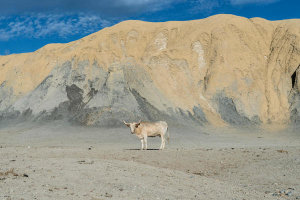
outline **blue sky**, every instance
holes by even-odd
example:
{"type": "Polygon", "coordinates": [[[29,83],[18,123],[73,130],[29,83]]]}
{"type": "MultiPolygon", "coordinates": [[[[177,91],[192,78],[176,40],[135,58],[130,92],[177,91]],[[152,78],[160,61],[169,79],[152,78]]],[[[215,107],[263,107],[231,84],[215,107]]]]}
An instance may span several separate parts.
{"type": "Polygon", "coordinates": [[[270,20],[276,20],[296,18],[300,18],[300,0],[0,0],[0,55],[5,55],[15,53],[31,52],[36,50],[49,43],[64,43],[79,39],[94,32],[98,31],[105,27],[113,25],[121,21],[132,19],[157,22],[158,21],[177,21],[199,19],[218,14],[232,14],[249,18],[254,17],[261,17],[270,20]]]}

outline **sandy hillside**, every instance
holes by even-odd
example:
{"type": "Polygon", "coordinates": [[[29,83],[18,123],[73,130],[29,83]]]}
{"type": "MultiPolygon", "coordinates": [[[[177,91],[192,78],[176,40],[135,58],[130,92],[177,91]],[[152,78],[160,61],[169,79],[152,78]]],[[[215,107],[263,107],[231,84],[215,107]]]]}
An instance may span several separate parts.
{"type": "Polygon", "coordinates": [[[272,21],[259,18],[247,18],[231,15],[218,15],[203,19],[191,21],[154,23],[139,21],[125,21],[114,26],[106,28],[79,40],[65,44],[50,44],[32,53],[0,56],[0,120],[15,119],[26,121],[45,121],[61,119],[67,119],[78,125],[120,126],[123,120],[156,120],[161,119],[176,123],[181,122],[200,125],[212,125],[220,127],[227,125],[240,126],[255,126],[264,127],[273,124],[279,125],[283,128],[300,123],[300,23],[299,19],[272,21]]]}
{"type": "Polygon", "coordinates": [[[171,142],[164,151],[157,151],[160,143],[159,138],[149,139],[149,151],[140,151],[140,142],[124,128],[108,129],[73,127],[58,124],[44,125],[22,125],[0,129],[0,199],[165,199],[245,199],[249,200],[272,199],[295,199],[300,198],[300,137],[292,133],[264,133],[257,130],[252,132],[243,132],[231,129],[223,130],[203,129],[199,131],[181,128],[171,128],[171,142]]]}

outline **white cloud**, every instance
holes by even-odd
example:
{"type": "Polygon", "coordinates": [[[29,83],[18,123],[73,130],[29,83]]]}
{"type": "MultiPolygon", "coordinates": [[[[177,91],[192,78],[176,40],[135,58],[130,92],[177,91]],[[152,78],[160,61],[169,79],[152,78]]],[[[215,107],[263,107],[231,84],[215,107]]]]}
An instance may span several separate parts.
{"type": "Polygon", "coordinates": [[[10,39],[10,35],[9,32],[3,31],[5,30],[0,30],[0,41],[5,41],[10,39]]]}
{"type": "Polygon", "coordinates": [[[158,0],[122,0],[119,2],[129,5],[138,5],[145,4],[153,2],[158,2],[158,0]]]}
{"type": "Polygon", "coordinates": [[[31,38],[38,38],[47,37],[52,35],[62,37],[66,37],[78,34],[84,35],[95,32],[104,27],[112,25],[112,22],[105,20],[100,17],[95,15],[73,14],[66,15],[58,14],[48,14],[38,13],[40,14],[29,15],[29,14],[16,17],[8,16],[10,17],[2,17],[0,20],[0,40],[4,41],[8,40],[12,38],[22,37],[31,38]],[[4,23],[5,21],[7,25],[5,27],[4,23]]]}
{"type": "Polygon", "coordinates": [[[233,7],[246,5],[251,4],[269,4],[274,3],[279,1],[281,0],[191,0],[193,7],[191,10],[193,12],[201,12],[207,15],[213,13],[213,11],[221,8],[224,6],[231,6],[233,7]]]}
{"type": "Polygon", "coordinates": [[[6,49],[4,52],[4,55],[9,55],[10,54],[10,50],[6,49]]]}
{"type": "Polygon", "coordinates": [[[274,3],[279,1],[281,0],[230,0],[230,3],[233,5],[237,5],[252,4],[269,4],[274,3]]]}
{"type": "MultiPolygon", "coordinates": [[[[50,36],[67,37],[78,34],[83,36],[99,30],[104,27],[110,26],[121,19],[128,19],[128,17],[115,17],[109,16],[104,19],[102,13],[108,13],[113,12],[117,16],[127,15],[135,13],[149,12],[153,12],[164,9],[169,6],[174,2],[185,1],[185,0],[120,0],[113,1],[107,0],[85,0],[86,4],[82,6],[82,10],[87,9],[94,10],[90,7],[94,7],[88,3],[93,4],[95,8],[94,11],[101,11],[99,15],[94,12],[77,12],[78,3],[82,0],[73,0],[51,1],[49,0],[39,7],[35,4],[30,5],[33,10],[30,14],[12,15],[0,15],[0,41],[6,41],[12,38],[22,37],[25,38],[41,38],[50,36]],[[44,6],[48,5],[49,10],[57,4],[62,5],[62,10],[67,10],[65,12],[61,12],[61,10],[53,10],[50,12],[35,12],[44,6]],[[66,9],[67,5],[71,5],[66,9]],[[70,12],[67,11],[69,8],[70,12]]],[[[16,0],[20,1],[20,5],[17,5],[15,9],[20,11],[22,13],[26,13],[26,9],[22,10],[24,8],[23,3],[24,4],[23,0],[16,0]]],[[[31,3],[36,0],[30,0],[31,3]]]]}
{"type": "Polygon", "coordinates": [[[193,12],[197,12],[202,11],[200,12],[208,14],[210,13],[216,8],[220,7],[222,3],[221,4],[220,0],[194,0],[194,4],[192,10],[193,12]]]}
{"type": "Polygon", "coordinates": [[[172,3],[179,1],[189,1],[187,0],[4,0],[0,0],[1,4],[0,9],[0,13],[8,15],[17,15],[21,13],[26,13],[31,12],[35,13],[46,12],[52,12],[57,11],[62,13],[67,12],[75,13],[84,12],[101,13],[102,16],[119,17],[128,17],[147,12],[151,12],[160,9],[164,8],[172,3]]]}

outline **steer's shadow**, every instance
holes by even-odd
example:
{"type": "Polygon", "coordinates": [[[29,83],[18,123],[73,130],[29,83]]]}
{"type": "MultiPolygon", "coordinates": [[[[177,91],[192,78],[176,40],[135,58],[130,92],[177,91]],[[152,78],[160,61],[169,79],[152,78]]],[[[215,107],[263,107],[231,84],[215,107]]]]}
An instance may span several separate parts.
{"type": "Polygon", "coordinates": [[[123,149],[126,150],[135,151],[139,150],[144,151],[159,151],[159,149],[157,148],[153,149],[155,148],[151,148],[146,150],[142,150],[138,148],[133,148],[135,149],[123,149]]]}

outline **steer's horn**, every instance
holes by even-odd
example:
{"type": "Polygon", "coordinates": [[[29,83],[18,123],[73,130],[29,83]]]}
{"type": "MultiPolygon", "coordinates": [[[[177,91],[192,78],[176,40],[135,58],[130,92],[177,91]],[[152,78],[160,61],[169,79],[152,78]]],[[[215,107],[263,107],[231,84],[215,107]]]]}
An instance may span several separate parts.
{"type": "Polygon", "coordinates": [[[123,119],[124,124],[128,126],[129,124],[130,123],[126,123],[123,119]]]}
{"type": "Polygon", "coordinates": [[[139,122],[138,121],[137,125],[140,125],[141,121],[140,119],[139,122]]]}

